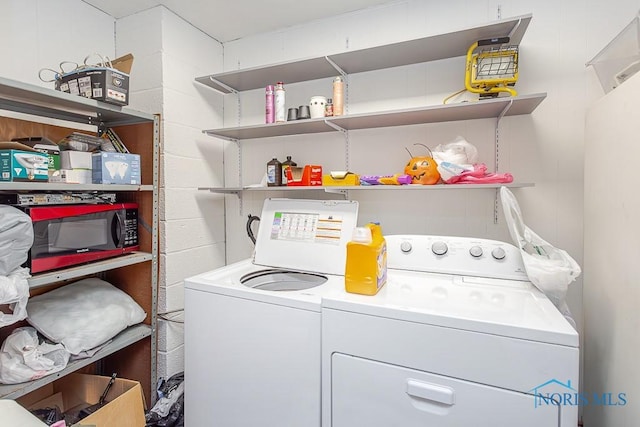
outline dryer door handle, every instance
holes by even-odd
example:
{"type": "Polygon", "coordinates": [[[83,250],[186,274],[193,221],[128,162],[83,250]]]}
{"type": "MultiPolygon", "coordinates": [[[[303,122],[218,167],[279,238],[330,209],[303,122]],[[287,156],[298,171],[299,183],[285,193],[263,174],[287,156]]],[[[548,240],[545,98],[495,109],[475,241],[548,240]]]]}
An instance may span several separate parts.
{"type": "Polygon", "coordinates": [[[451,406],[455,404],[455,391],[450,387],[428,383],[413,379],[408,379],[407,382],[406,392],[409,396],[426,400],[437,402],[446,405],[451,406]]]}

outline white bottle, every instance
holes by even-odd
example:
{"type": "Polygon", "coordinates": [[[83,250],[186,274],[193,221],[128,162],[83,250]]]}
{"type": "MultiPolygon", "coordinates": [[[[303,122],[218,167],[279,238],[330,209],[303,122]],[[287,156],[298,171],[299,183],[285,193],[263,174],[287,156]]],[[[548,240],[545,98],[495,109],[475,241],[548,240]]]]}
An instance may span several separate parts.
{"type": "Polygon", "coordinates": [[[283,86],[283,82],[277,82],[275,90],[275,122],[286,122],[285,94],[285,90],[283,86]]]}

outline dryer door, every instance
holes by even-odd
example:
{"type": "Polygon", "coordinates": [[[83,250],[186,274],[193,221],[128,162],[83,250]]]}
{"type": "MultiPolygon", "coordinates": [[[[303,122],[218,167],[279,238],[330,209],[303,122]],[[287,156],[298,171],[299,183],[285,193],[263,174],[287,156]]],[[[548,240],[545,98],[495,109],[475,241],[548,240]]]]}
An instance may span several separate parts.
{"type": "Polygon", "coordinates": [[[534,396],[526,394],[428,373],[342,354],[334,353],[332,359],[332,427],[366,426],[371,427],[387,427],[391,426],[414,427],[432,426],[437,427],[483,426],[500,427],[557,427],[559,423],[558,405],[536,403],[534,396]]]}

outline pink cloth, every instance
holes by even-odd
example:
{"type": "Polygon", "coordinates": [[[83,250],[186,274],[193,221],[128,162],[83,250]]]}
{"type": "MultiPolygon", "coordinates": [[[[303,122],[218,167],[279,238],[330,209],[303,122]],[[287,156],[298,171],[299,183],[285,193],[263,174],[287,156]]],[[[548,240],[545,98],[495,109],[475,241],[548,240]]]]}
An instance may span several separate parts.
{"type": "Polygon", "coordinates": [[[499,173],[487,173],[487,168],[485,164],[481,163],[477,164],[474,164],[474,170],[470,171],[466,171],[458,175],[452,177],[444,183],[451,184],[471,184],[475,183],[479,184],[500,183],[511,183],[513,180],[513,176],[509,173],[497,174],[499,173]]]}

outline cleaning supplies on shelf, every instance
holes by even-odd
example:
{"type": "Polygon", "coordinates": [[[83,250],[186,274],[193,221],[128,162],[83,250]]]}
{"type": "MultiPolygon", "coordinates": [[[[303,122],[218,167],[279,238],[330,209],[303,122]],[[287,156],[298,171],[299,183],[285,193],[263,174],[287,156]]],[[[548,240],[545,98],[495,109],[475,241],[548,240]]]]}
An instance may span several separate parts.
{"type": "Polygon", "coordinates": [[[275,104],[274,95],[275,87],[272,85],[267,85],[265,91],[265,124],[275,123],[275,104]]]}
{"type": "Polygon", "coordinates": [[[289,167],[293,167],[297,166],[297,163],[293,161],[292,160],[291,156],[286,156],[286,160],[282,163],[281,167],[282,171],[282,180],[281,185],[286,186],[287,184],[287,174],[286,172],[289,167]]]}
{"type": "Polygon", "coordinates": [[[277,82],[275,89],[274,105],[275,113],[275,123],[282,122],[286,122],[285,94],[285,91],[283,82],[277,82]]]}
{"type": "Polygon", "coordinates": [[[404,174],[396,174],[392,175],[364,175],[360,177],[360,181],[361,185],[404,185],[411,184],[412,179],[410,175],[404,174]]]}
{"type": "Polygon", "coordinates": [[[287,186],[322,186],[322,165],[306,165],[303,167],[290,166],[286,169],[287,177],[287,186]]]}
{"type": "Polygon", "coordinates": [[[360,176],[352,172],[346,171],[332,171],[328,174],[323,175],[322,180],[322,186],[360,186],[360,176]]]}
{"type": "Polygon", "coordinates": [[[267,186],[271,187],[272,186],[282,186],[282,164],[275,157],[267,163],[267,186]]]}
{"type": "Polygon", "coordinates": [[[376,295],[386,282],[387,276],[387,252],[386,241],[383,236],[381,226],[377,223],[369,223],[364,227],[356,227],[353,233],[352,240],[347,243],[347,252],[345,272],[345,289],[347,292],[367,295],[376,295]]]}

